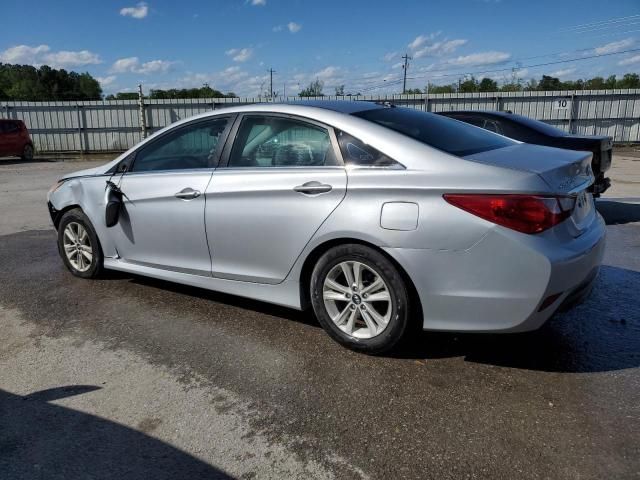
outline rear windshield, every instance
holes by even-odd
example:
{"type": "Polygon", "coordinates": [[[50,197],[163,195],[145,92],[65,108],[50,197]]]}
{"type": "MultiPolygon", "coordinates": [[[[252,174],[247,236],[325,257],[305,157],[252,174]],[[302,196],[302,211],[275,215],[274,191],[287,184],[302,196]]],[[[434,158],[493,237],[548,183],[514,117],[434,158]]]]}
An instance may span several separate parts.
{"type": "Polygon", "coordinates": [[[461,157],[477,153],[514,145],[516,142],[494,134],[483,129],[445,117],[407,108],[383,108],[358,112],[353,115],[373,122],[410,137],[445,152],[461,157]]]}
{"type": "Polygon", "coordinates": [[[538,120],[533,119],[520,115],[512,114],[507,117],[538,132],[546,135],[551,136],[557,137],[566,135],[566,132],[560,129],[538,120]]]}

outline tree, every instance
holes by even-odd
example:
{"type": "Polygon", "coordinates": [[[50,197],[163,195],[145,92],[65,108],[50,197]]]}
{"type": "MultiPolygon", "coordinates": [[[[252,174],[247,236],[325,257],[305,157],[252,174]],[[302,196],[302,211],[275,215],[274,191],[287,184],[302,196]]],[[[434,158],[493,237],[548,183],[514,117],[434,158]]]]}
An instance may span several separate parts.
{"type": "Polygon", "coordinates": [[[498,91],[498,86],[496,81],[492,79],[484,77],[480,82],[478,86],[479,91],[482,92],[494,92],[498,91]]]}
{"type": "Polygon", "coordinates": [[[455,85],[436,85],[431,83],[427,83],[429,84],[424,88],[426,93],[434,94],[451,93],[455,93],[456,89],[455,85]]]}
{"type": "Polygon", "coordinates": [[[0,99],[11,100],[43,101],[58,100],[97,100],[101,98],[102,92],[99,82],[88,73],[69,72],[63,69],[54,69],[46,65],[37,68],[27,65],[0,64],[0,99]]]}
{"type": "Polygon", "coordinates": [[[626,89],[633,88],[640,88],[640,76],[636,73],[629,73],[624,75],[622,79],[616,82],[616,88],[626,89]]]}
{"type": "Polygon", "coordinates": [[[324,96],[323,92],[324,82],[317,80],[311,82],[308,87],[299,92],[299,97],[307,97],[324,96]]]}
{"type": "Polygon", "coordinates": [[[335,95],[338,96],[344,96],[345,94],[345,86],[344,84],[335,87],[335,95]]]}
{"type": "Polygon", "coordinates": [[[459,86],[458,87],[458,93],[470,93],[478,91],[478,81],[473,75],[462,82],[458,82],[459,86]]]}
{"type": "Polygon", "coordinates": [[[114,95],[115,94],[111,94],[105,97],[105,100],[137,100],[138,98],[138,93],[136,92],[119,92],[114,95]]]}
{"type": "Polygon", "coordinates": [[[545,75],[543,75],[542,78],[538,84],[538,90],[562,90],[562,84],[558,78],[545,75]]]}

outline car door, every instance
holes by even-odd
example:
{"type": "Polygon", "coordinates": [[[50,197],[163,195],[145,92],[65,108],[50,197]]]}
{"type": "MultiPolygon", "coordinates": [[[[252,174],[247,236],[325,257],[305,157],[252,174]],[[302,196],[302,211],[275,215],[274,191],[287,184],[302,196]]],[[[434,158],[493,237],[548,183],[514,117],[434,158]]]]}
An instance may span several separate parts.
{"type": "Polygon", "coordinates": [[[20,147],[20,127],[18,123],[10,120],[1,122],[0,131],[0,155],[8,156],[13,155],[19,155],[22,153],[20,147]]]}
{"type": "Polygon", "coordinates": [[[124,203],[118,223],[111,229],[118,254],[123,261],[186,273],[211,276],[211,264],[204,223],[205,192],[214,168],[217,164],[222,146],[230,128],[231,118],[225,116],[196,121],[173,129],[137,150],[129,170],[120,179],[116,177],[124,196],[124,203]]]}
{"type": "Polygon", "coordinates": [[[323,222],[345,197],[347,177],[332,129],[312,121],[284,115],[268,114],[247,114],[238,119],[232,133],[235,140],[225,148],[226,166],[216,169],[207,190],[206,217],[207,234],[212,258],[213,277],[272,284],[283,281],[306,245],[323,222]]]}

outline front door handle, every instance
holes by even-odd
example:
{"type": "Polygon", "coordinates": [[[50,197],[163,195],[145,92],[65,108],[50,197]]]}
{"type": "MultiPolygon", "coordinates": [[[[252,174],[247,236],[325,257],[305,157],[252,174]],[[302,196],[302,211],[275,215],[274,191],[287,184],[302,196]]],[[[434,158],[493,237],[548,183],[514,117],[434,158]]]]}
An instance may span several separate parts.
{"type": "Polygon", "coordinates": [[[173,195],[177,198],[185,200],[189,200],[194,199],[200,196],[201,192],[188,187],[173,195]]]}
{"type": "Polygon", "coordinates": [[[317,194],[326,193],[332,190],[332,186],[330,185],[321,183],[317,181],[310,181],[298,186],[294,187],[294,191],[308,195],[312,195],[317,194]]]}

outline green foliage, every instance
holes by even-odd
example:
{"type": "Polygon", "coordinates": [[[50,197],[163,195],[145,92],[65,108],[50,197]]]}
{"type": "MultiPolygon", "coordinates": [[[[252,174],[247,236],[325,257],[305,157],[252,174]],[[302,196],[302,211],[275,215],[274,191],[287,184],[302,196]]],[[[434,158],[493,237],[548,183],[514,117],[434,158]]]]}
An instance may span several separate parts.
{"type": "Polygon", "coordinates": [[[237,96],[231,91],[225,94],[220,91],[210,87],[207,83],[203,87],[186,89],[171,89],[167,90],[153,89],[150,92],[149,98],[154,99],[173,99],[177,98],[181,99],[202,98],[233,98],[237,96]]]}
{"type": "Polygon", "coordinates": [[[640,88],[640,75],[635,73],[628,73],[619,79],[612,75],[605,79],[599,76],[589,79],[582,79],[562,81],[558,78],[545,75],[539,80],[531,79],[524,84],[520,78],[514,77],[500,85],[494,79],[483,78],[479,81],[473,77],[462,79],[458,84],[444,85],[436,85],[429,83],[424,91],[435,94],[442,93],[495,92],[507,92],[549,90],[580,90],[603,89],[629,89],[640,88]]]}
{"type": "Polygon", "coordinates": [[[310,83],[308,87],[302,90],[298,95],[301,97],[309,97],[324,96],[323,89],[325,83],[319,80],[315,80],[310,83]]]}
{"type": "Polygon", "coordinates": [[[99,82],[88,73],[69,72],[63,69],[54,69],[45,65],[37,68],[27,65],[0,64],[0,100],[34,101],[85,100],[99,100],[102,96],[102,91],[99,82]]]}
{"type": "Polygon", "coordinates": [[[112,94],[108,95],[105,99],[106,100],[137,100],[138,98],[138,93],[136,92],[119,92],[115,94],[116,95],[112,94]]]}
{"type": "Polygon", "coordinates": [[[344,84],[335,87],[335,95],[338,96],[344,96],[345,94],[345,86],[344,84]]]}
{"type": "Polygon", "coordinates": [[[481,92],[490,92],[497,91],[498,87],[498,85],[496,81],[492,79],[484,77],[479,83],[478,86],[478,90],[481,92]]]}

